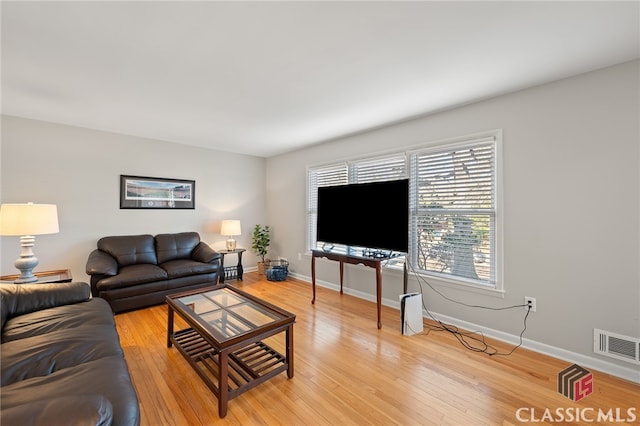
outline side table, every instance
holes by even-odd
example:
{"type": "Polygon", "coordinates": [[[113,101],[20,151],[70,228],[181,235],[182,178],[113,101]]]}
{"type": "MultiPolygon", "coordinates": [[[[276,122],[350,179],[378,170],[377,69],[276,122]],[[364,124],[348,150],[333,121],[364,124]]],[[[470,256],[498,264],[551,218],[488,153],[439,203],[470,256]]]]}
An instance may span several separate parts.
{"type": "Polygon", "coordinates": [[[237,248],[233,250],[222,250],[218,252],[221,254],[221,264],[222,274],[220,274],[220,283],[230,280],[235,280],[242,281],[243,277],[242,255],[247,249],[237,248]],[[224,264],[225,254],[237,254],[237,265],[225,267],[224,264]]]}
{"type": "MultiPolygon", "coordinates": [[[[36,275],[37,280],[29,284],[46,283],[63,283],[72,281],[72,277],[70,269],[59,269],[57,270],[53,270],[37,272],[34,272],[35,277],[36,275]]],[[[0,276],[0,282],[5,283],[12,283],[19,278],[20,274],[10,275],[0,276]]]]}

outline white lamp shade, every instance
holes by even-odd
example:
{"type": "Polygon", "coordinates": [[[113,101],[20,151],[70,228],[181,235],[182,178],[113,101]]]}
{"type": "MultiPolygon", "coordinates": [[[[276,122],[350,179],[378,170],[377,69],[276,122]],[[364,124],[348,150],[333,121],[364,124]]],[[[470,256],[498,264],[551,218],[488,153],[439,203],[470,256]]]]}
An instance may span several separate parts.
{"type": "Polygon", "coordinates": [[[0,235],[11,236],[37,235],[59,233],[59,228],[57,210],[57,206],[52,204],[38,204],[29,203],[25,204],[2,204],[0,207],[0,235]]]}
{"type": "Polygon", "coordinates": [[[221,226],[221,235],[226,236],[236,236],[241,235],[241,227],[240,220],[223,220],[221,226]]]}

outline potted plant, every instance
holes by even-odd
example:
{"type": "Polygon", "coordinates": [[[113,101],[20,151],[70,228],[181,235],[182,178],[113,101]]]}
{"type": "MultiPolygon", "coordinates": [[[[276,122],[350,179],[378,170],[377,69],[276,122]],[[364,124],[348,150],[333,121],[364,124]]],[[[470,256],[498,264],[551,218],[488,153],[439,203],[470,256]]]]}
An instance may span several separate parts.
{"type": "Polygon", "coordinates": [[[261,260],[257,262],[258,272],[264,275],[265,273],[265,262],[268,261],[265,257],[267,253],[267,250],[270,244],[270,230],[268,225],[262,226],[258,223],[254,228],[252,238],[252,248],[257,255],[260,256],[261,260]]]}

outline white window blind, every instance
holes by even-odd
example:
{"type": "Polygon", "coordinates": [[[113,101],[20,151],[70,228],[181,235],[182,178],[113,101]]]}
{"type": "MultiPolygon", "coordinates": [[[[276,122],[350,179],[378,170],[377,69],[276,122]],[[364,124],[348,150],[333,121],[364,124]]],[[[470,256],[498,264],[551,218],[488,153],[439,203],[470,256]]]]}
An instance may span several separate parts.
{"type": "Polygon", "coordinates": [[[401,179],[406,177],[406,157],[404,153],[399,154],[394,154],[377,158],[350,162],[349,167],[350,183],[364,183],[395,180],[401,179]]]}
{"type": "Polygon", "coordinates": [[[480,284],[495,286],[496,278],[495,264],[496,218],[496,162],[495,141],[492,137],[468,142],[453,147],[432,149],[415,152],[411,157],[411,181],[413,246],[412,261],[417,270],[465,280],[480,284]]]}
{"type": "MultiPolygon", "coordinates": [[[[349,183],[363,183],[393,180],[405,178],[407,174],[406,157],[405,153],[395,153],[390,155],[325,166],[316,167],[308,169],[308,217],[307,240],[309,249],[318,249],[316,235],[317,213],[317,187],[343,185],[349,183]]],[[[347,251],[346,247],[340,246],[333,249],[337,251],[347,251]]]]}
{"type": "Polygon", "coordinates": [[[316,228],[317,222],[317,188],[327,186],[343,185],[348,183],[348,167],[346,163],[339,163],[341,164],[311,168],[308,169],[307,208],[307,248],[310,250],[317,248],[316,228]]]}

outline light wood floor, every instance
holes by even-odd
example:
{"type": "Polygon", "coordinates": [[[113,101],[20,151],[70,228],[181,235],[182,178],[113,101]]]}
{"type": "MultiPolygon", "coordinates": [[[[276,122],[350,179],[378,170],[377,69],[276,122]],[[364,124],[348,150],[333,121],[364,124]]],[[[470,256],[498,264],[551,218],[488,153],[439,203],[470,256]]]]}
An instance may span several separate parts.
{"type": "MultiPolygon", "coordinates": [[[[254,425],[508,425],[520,424],[516,415],[518,408],[522,419],[531,419],[532,409],[538,424],[544,424],[545,408],[557,419],[558,411],[567,417],[580,411],[586,420],[596,418],[599,409],[615,414],[617,407],[623,419],[629,419],[627,410],[631,408],[640,424],[640,386],[611,376],[594,371],[594,393],[577,403],[557,393],[557,373],[571,364],[519,348],[510,356],[489,356],[465,350],[450,334],[439,332],[410,336],[401,335],[399,311],[382,306],[383,329],[376,329],[376,304],[320,287],[316,303],[312,306],[310,284],[293,279],[283,282],[268,282],[256,273],[250,273],[236,286],[298,315],[294,329],[295,375],[291,380],[284,373],[230,401],[226,419],[218,419],[216,399],[176,349],[166,347],[167,309],[164,305],[116,315],[117,328],[140,403],[142,425],[204,425],[227,424],[254,425]]],[[[281,351],[285,339],[277,337],[270,344],[281,351]]],[[[512,348],[498,342],[491,342],[503,352],[512,348]]],[[[572,424],[599,424],[586,422],[572,424]]]]}

